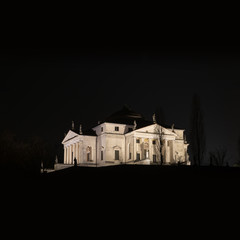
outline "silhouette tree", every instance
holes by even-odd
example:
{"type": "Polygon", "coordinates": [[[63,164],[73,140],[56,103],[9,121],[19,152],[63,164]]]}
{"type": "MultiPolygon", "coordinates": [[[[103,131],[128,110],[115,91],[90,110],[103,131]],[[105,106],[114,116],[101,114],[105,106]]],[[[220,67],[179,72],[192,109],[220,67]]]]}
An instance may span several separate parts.
{"type": "Polygon", "coordinates": [[[234,166],[236,166],[240,167],[240,134],[237,141],[237,145],[238,157],[234,164],[234,166]]]}
{"type": "Polygon", "coordinates": [[[156,156],[156,161],[161,165],[165,164],[164,163],[164,154],[163,156],[164,149],[164,145],[163,134],[164,136],[162,125],[165,125],[165,117],[164,112],[160,106],[157,106],[155,110],[155,112],[153,116],[153,121],[156,125],[155,126],[154,131],[157,136],[157,138],[154,145],[156,156]]]}
{"type": "Polygon", "coordinates": [[[16,135],[12,133],[4,131],[0,136],[0,165],[1,169],[6,169],[5,173],[20,174],[28,174],[35,175],[40,173],[41,162],[43,162],[46,167],[48,167],[53,163],[54,159],[53,148],[42,139],[38,137],[29,138],[25,139],[17,139],[16,135]]]}
{"type": "Polygon", "coordinates": [[[240,166],[240,135],[238,138],[238,163],[240,166]]]}
{"type": "Polygon", "coordinates": [[[157,123],[161,125],[165,125],[166,123],[165,115],[163,109],[159,106],[157,106],[155,110],[156,120],[157,123]]]}
{"type": "Polygon", "coordinates": [[[227,154],[227,150],[225,149],[216,149],[215,152],[209,152],[210,164],[211,165],[219,166],[223,166],[228,165],[228,161],[226,159],[227,154]]]}
{"type": "Polygon", "coordinates": [[[155,127],[155,133],[157,136],[157,137],[156,141],[154,145],[155,149],[156,157],[160,165],[163,165],[164,162],[163,149],[164,151],[163,146],[163,137],[164,133],[163,132],[163,128],[161,126],[157,125],[155,127]]]}
{"type": "Polygon", "coordinates": [[[0,136],[0,152],[1,160],[0,162],[1,166],[6,168],[10,168],[10,166],[13,166],[17,164],[16,158],[18,157],[18,146],[16,143],[16,137],[13,133],[6,131],[4,131],[0,136]]]}
{"type": "Polygon", "coordinates": [[[192,109],[190,121],[190,145],[189,145],[191,153],[191,161],[193,165],[201,165],[204,159],[205,149],[205,135],[204,128],[203,113],[201,107],[200,101],[200,97],[199,96],[195,94],[193,97],[192,102],[192,109]]]}

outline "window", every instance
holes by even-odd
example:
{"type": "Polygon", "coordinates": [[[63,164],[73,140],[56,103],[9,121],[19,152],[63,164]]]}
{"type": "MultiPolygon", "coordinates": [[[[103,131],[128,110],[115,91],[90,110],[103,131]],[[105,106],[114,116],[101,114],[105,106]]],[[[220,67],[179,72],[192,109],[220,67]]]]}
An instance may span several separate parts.
{"type": "Polygon", "coordinates": [[[153,162],[156,163],[156,156],[157,155],[153,154],[153,162]]]}
{"type": "Polygon", "coordinates": [[[131,152],[129,152],[129,159],[131,159],[131,152]]]}
{"type": "Polygon", "coordinates": [[[136,143],[140,143],[140,139],[136,139],[136,143]]]}
{"type": "Polygon", "coordinates": [[[137,153],[137,160],[140,160],[140,153],[137,153]]]}
{"type": "Polygon", "coordinates": [[[115,128],[115,131],[119,131],[119,127],[117,125],[115,128]]]}
{"type": "Polygon", "coordinates": [[[86,150],[87,154],[87,161],[91,161],[92,159],[92,147],[88,146],[86,150]]]}
{"type": "Polygon", "coordinates": [[[103,127],[101,127],[101,132],[103,132],[103,127]]]}
{"type": "Polygon", "coordinates": [[[101,151],[101,160],[103,160],[103,151],[101,151]]]}
{"type": "Polygon", "coordinates": [[[156,140],[153,140],[152,143],[154,146],[156,144],[156,140]]]}
{"type": "Polygon", "coordinates": [[[115,160],[119,160],[119,150],[115,150],[115,160]]]}

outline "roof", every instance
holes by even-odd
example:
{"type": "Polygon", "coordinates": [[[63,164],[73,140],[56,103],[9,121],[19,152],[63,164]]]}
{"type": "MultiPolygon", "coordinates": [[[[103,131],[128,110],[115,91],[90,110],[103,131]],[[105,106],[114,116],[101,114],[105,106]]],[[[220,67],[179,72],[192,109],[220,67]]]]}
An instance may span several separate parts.
{"type": "Polygon", "coordinates": [[[82,135],[93,136],[97,136],[96,132],[92,129],[86,129],[85,131],[84,129],[82,135]]]}
{"type": "MultiPolygon", "coordinates": [[[[153,121],[146,120],[142,114],[134,111],[129,107],[125,105],[124,104],[123,108],[116,112],[115,112],[107,117],[104,121],[104,122],[117,123],[121,124],[134,125],[134,121],[136,121],[137,127],[137,129],[148,126],[153,124],[153,121]]],[[[171,128],[172,127],[164,124],[158,123],[159,124],[163,127],[167,128],[171,128]]]]}
{"type": "MultiPolygon", "coordinates": [[[[134,111],[129,107],[126,105],[124,105],[123,108],[113,113],[104,119],[105,120],[100,122],[102,123],[106,122],[110,123],[114,123],[130,125],[134,126],[134,121],[136,121],[136,129],[139,129],[144,127],[149,126],[153,124],[153,121],[146,120],[142,114],[134,111]]],[[[84,129],[83,127],[82,131],[82,135],[89,136],[97,136],[96,132],[92,129],[97,126],[93,126],[95,127],[84,129]]],[[[165,128],[169,129],[172,127],[167,125],[159,123],[158,124],[165,128]]],[[[80,135],[78,131],[72,130],[70,130],[76,134],[80,135]]]]}
{"type": "Polygon", "coordinates": [[[133,125],[135,120],[137,123],[141,123],[146,122],[146,121],[143,116],[143,115],[134,111],[129,107],[125,105],[124,104],[123,108],[118,111],[117,111],[110,115],[106,118],[105,118],[104,122],[118,123],[123,124],[133,125]]]}

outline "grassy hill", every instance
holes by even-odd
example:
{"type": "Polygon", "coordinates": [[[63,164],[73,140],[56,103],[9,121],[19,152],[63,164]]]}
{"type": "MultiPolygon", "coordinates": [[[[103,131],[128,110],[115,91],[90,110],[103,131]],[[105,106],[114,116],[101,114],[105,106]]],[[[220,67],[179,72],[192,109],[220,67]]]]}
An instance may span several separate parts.
{"type": "Polygon", "coordinates": [[[187,166],[168,166],[136,165],[120,165],[116,166],[94,168],[82,167],[73,167],[58,171],[42,175],[43,182],[61,182],[62,185],[75,185],[81,187],[87,186],[104,188],[107,186],[125,186],[126,189],[146,187],[149,188],[161,189],[166,189],[170,188],[178,190],[179,189],[187,189],[192,191],[199,187],[208,189],[213,187],[221,189],[225,187],[230,188],[240,188],[240,168],[230,167],[213,167],[205,166],[201,167],[187,166]]]}
{"type": "Polygon", "coordinates": [[[207,179],[211,180],[216,179],[229,181],[236,180],[240,180],[240,168],[234,167],[217,167],[203,166],[199,167],[195,166],[169,166],[147,165],[116,165],[118,166],[98,167],[99,168],[91,167],[72,167],[57,171],[46,174],[42,177],[53,178],[66,177],[83,178],[89,176],[94,178],[97,176],[119,178],[130,178],[148,176],[148,178],[163,180],[171,179],[176,180],[180,178],[185,179],[191,178],[197,180],[202,180],[207,179]]]}

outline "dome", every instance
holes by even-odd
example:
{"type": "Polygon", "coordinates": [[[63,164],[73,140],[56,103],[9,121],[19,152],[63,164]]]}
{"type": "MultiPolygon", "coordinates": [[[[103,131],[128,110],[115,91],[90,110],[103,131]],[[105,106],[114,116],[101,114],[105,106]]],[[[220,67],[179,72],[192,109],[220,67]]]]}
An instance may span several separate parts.
{"type": "Polygon", "coordinates": [[[123,108],[116,112],[115,112],[109,116],[105,119],[105,122],[109,122],[116,123],[133,125],[134,123],[135,120],[137,124],[149,124],[149,122],[145,120],[142,114],[138,113],[134,111],[129,107],[125,105],[124,104],[123,108]]]}

